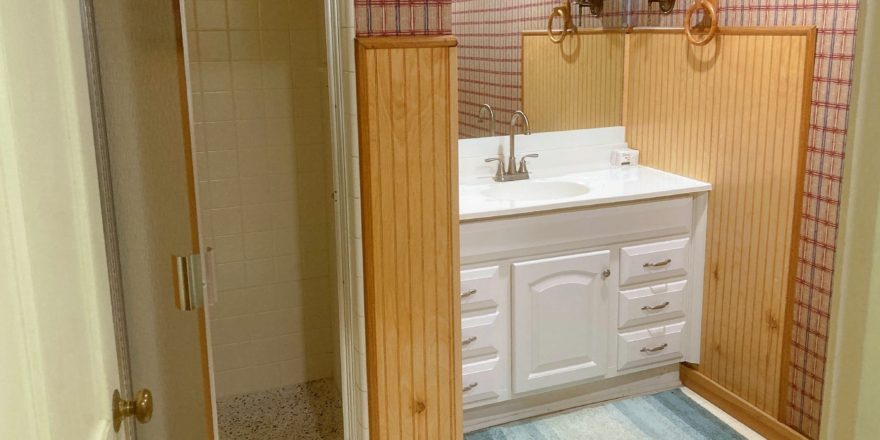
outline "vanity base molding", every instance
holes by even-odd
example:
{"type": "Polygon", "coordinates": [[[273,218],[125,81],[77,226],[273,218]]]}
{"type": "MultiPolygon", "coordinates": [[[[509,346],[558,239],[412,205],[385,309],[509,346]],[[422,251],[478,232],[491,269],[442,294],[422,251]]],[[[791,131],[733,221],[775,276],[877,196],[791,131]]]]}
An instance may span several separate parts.
{"type": "Polygon", "coordinates": [[[675,364],[611,378],[528,396],[494,404],[466,410],[464,416],[464,427],[466,433],[511,422],[616,400],[666,391],[680,387],[679,365],[675,364]]]}

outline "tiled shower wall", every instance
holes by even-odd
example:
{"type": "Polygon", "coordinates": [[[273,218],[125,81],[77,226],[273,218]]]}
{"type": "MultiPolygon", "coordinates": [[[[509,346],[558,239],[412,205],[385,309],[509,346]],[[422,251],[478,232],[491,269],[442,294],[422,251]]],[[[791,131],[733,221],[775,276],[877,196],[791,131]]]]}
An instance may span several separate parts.
{"type": "Polygon", "coordinates": [[[217,393],[221,397],[275,388],[333,376],[338,343],[335,301],[331,155],[323,11],[323,0],[187,0],[186,5],[196,150],[202,229],[207,245],[216,248],[218,302],[209,309],[217,393]]]}
{"type": "MultiPolygon", "coordinates": [[[[844,154],[851,89],[858,8],[858,0],[822,1],[778,0],[719,0],[721,26],[785,26],[814,25],[819,29],[812,99],[811,119],[796,289],[789,377],[789,408],[782,415],[785,422],[812,438],[818,438],[829,326],[832,280],[838,228],[844,154]]],[[[684,8],[690,3],[679,1],[675,13],[662,15],[648,9],[647,3],[635,1],[632,20],[635,26],[682,26],[684,8]]]]}

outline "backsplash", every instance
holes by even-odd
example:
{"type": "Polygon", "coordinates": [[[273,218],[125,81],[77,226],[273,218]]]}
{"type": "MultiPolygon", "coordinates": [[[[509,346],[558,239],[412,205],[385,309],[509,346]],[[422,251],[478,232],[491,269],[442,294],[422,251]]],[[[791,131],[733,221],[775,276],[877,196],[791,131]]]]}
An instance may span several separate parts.
{"type": "Polygon", "coordinates": [[[186,2],[197,166],[202,227],[206,245],[215,247],[219,301],[209,309],[217,397],[270,389],[333,376],[336,346],[334,318],[333,229],[327,85],[323,22],[312,18],[323,14],[321,0],[296,1],[296,10],[288,0],[196,0],[186,2]]]}

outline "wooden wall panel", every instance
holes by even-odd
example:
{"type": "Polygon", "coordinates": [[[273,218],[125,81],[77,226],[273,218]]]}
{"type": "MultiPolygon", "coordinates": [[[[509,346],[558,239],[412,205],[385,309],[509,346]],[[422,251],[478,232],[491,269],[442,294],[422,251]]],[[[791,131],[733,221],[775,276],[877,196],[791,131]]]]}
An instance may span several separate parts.
{"type": "Polygon", "coordinates": [[[623,114],[625,35],[622,30],[582,30],[576,35],[571,35],[559,44],[553,43],[544,32],[527,32],[523,34],[522,70],[523,96],[523,109],[529,117],[533,131],[540,132],[605,127],[622,125],[623,114]]]}
{"type": "Polygon", "coordinates": [[[629,38],[626,114],[627,138],[632,147],[641,150],[641,164],[711,182],[715,186],[710,196],[702,352],[702,361],[697,371],[772,416],[778,418],[782,377],[786,377],[789,337],[787,331],[792,298],[809,117],[810,91],[816,32],[810,28],[738,29],[728,28],[714,42],[702,48],[689,45],[680,31],[636,30],[629,38]]]}
{"type": "Polygon", "coordinates": [[[357,66],[364,263],[367,363],[370,427],[372,439],[462,439],[462,429],[459,268],[457,141],[457,51],[454,37],[380,37],[357,39],[357,66]]]}

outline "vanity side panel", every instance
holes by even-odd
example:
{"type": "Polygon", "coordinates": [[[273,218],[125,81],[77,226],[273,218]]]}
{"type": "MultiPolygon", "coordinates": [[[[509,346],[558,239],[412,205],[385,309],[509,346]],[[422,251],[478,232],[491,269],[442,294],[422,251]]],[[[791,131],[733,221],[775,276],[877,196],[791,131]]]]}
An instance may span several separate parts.
{"type": "Polygon", "coordinates": [[[451,37],[377,37],[358,39],[356,52],[364,251],[365,310],[370,433],[372,439],[462,439],[462,427],[458,220],[457,125],[457,63],[456,40],[451,37]]]}

